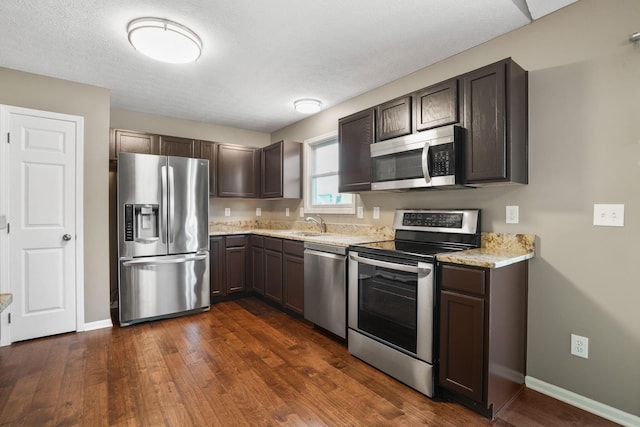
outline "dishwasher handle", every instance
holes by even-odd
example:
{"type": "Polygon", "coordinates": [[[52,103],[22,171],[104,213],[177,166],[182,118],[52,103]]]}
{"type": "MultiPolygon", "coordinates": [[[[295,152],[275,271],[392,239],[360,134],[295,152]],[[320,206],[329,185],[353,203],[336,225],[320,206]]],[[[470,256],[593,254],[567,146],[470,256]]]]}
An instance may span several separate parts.
{"type": "Polygon", "coordinates": [[[324,252],[311,249],[305,249],[304,252],[305,255],[309,254],[310,255],[318,256],[330,259],[338,260],[339,261],[344,260],[346,259],[346,255],[340,255],[327,252],[324,252]]]}
{"type": "Polygon", "coordinates": [[[422,273],[426,275],[430,274],[432,270],[430,268],[400,264],[367,258],[362,257],[354,254],[350,254],[349,256],[351,260],[364,264],[401,271],[418,274],[422,273]]]}

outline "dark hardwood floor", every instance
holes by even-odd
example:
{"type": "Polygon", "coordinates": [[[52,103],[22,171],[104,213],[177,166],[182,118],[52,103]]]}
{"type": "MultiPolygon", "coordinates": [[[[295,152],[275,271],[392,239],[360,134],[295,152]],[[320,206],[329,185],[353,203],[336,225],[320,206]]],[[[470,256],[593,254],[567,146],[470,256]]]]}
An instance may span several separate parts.
{"type": "Polygon", "coordinates": [[[455,403],[431,400],[351,356],[344,345],[319,332],[306,322],[293,318],[254,298],[215,304],[208,313],[126,327],[67,334],[19,343],[0,349],[0,425],[19,426],[101,426],[105,425],[132,426],[266,426],[279,425],[312,426],[414,426],[609,426],[615,424],[530,390],[526,390],[493,423],[455,403]]]}

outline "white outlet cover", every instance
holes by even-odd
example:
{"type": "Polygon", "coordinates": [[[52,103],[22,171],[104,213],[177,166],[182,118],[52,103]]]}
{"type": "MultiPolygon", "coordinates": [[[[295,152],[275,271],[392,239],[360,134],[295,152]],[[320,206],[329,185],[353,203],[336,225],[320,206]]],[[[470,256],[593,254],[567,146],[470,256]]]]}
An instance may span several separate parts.
{"type": "Polygon", "coordinates": [[[519,206],[515,205],[517,206],[506,206],[506,223],[509,224],[518,224],[519,222],[519,206]]]}
{"type": "Polygon", "coordinates": [[[588,359],[588,350],[589,338],[581,336],[575,334],[571,334],[571,354],[583,358],[588,359]]]}
{"type": "Polygon", "coordinates": [[[300,207],[299,214],[300,217],[304,217],[304,208],[302,207],[300,207]]]}
{"type": "Polygon", "coordinates": [[[380,208],[378,207],[374,207],[373,210],[373,219],[379,219],[380,217],[380,208]]]}
{"type": "Polygon", "coordinates": [[[362,206],[358,206],[357,209],[357,218],[359,219],[363,219],[364,215],[364,208],[362,206]]]}
{"type": "Polygon", "coordinates": [[[593,221],[593,225],[599,226],[603,226],[624,227],[624,204],[594,204],[593,221]]]}
{"type": "Polygon", "coordinates": [[[225,217],[229,217],[231,215],[230,208],[226,208],[225,207],[224,212],[225,217]]]}
{"type": "Polygon", "coordinates": [[[259,208],[256,208],[256,216],[260,217],[262,212],[261,213],[261,208],[257,207],[259,208]]]}
{"type": "Polygon", "coordinates": [[[290,208],[286,208],[285,211],[285,216],[288,217],[290,216],[290,208]]]}

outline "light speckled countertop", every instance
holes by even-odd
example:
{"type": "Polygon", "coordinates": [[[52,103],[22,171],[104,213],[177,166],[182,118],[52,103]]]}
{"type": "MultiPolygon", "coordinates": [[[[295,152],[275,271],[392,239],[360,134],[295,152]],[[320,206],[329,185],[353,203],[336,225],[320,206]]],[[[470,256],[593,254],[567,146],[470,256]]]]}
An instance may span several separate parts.
{"type": "Polygon", "coordinates": [[[8,293],[2,293],[4,294],[0,294],[0,313],[6,309],[11,303],[13,299],[12,294],[8,293]]]}
{"type": "Polygon", "coordinates": [[[533,258],[535,255],[535,235],[527,234],[482,233],[482,241],[481,248],[438,255],[437,256],[438,261],[490,268],[498,268],[502,267],[533,258]]]}
{"type": "Polygon", "coordinates": [[[247,234],[271,237],[281,238],[300,241],[306,241],[348,247],[349,245],[382,240],[377,236],[350,235],[331,233],[319,233],[300,230],[282,230],[260,229],[252,229],[250,230],[224,231],[218,231],[210,232],[210,236],[214,236],[238,234],[247,234]]]}

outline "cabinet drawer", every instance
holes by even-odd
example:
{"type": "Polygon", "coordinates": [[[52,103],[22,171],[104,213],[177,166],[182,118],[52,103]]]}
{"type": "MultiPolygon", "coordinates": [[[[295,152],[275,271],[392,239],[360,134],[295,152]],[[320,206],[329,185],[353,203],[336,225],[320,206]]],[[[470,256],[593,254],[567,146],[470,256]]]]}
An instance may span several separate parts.
{"type": "Polygon", "coordinates": [[[266,237],[264,239],[264,248],[278,252],[282,251],[282,239],[266,237]]]}
{"type": "Polygon", "coordinates": [[[485,271],[483,270],[447,265],[443,265],[441,269],[441,288],[456,291],[480,295],[485,295],[485,271]]]}
{"type": "Polygon", "coordinates": [[[283,252],[294,256],[303,257],[304,255],[304,243],[296,241],[288,240],[283,240],[283,252]]]}
{"type": "Polygon", "coordinates": [[[253,247],[258,247],[262,248],[264,245],[264,237],[262,236],[251,236],[251,243],[253,247]]]}
{"type": "Polygon", "coordinates": [[[232,247],[245,246],[246,242],[246,237],[243,235],[238,235],[236,236],[227,236],[226,239],[226,247],[232,247]]]}

